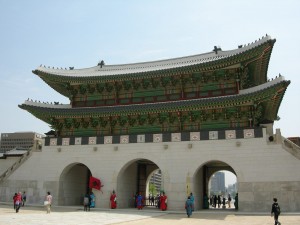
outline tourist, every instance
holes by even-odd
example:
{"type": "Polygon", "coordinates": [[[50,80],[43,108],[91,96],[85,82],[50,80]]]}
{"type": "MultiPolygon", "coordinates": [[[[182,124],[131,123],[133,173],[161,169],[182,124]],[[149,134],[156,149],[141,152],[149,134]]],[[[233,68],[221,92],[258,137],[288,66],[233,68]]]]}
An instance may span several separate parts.
{"type": "Polygon", "coordinates": [[[217,200],[218,208],[220,208],[221,203],[221,199],[220,195],[218,195],[217,200]]]}
{"type": "Polygon", "coordinates": [[[192,211],[194,211],[194,197],[192,193],[190,193],[190,200],[192,203],[192,211]]]}
{"type": "Polygon", "coordinates": [[[95,196],[93,192],[91,192],[90,195],[90,208],[95,208],[95,196]]]}
{"type": "Polygon", "coordinates": [[[53,196],[49,193],[51,192],[47,192],[46,201],[45,200],[44,204],[46,207],[47,214],[51,212],[52,197],[53,196]]]}
{"type": "Polygon", "coordinates": [[[213,200],[213,207],[216,208],[217,202],[217,197],[218,196],[214,195],[213,200]]]}
{"type": "Polygon", "coordinates": [[[151,205],[154,206],[155,205],[154,200],[154,196],[152,194],[151,199],[151,205]]]}
{"type": "Polygon", "coordinates": [[[236,210],[238,210],[238,193],[236,193],[234,205],[236,210]]]}
{"type": "Polygon", "coordinates": [[[188,196],[187,201],[186,199],[185,207],[188,218],[189,217],[192,215],[193,208],[193,204],[191,200],[191,196],[188,196]]]}
{"type": "Polygon", "coordinates": [[[24,190],[22,197],[22,206],[25,206],[26,199],[26,197],[27,199],[26,194],[24,190]]]}
{"type": "Polygon", "coordinates": [[[225,209],[226,207],[226,200],[224,194],[222,197],[222,208],[225,209]]]}
{"type": "Polygon", "coordinates": [[[275,225],[279,225],[281,224],[278,220],[279,216],[281,211],[280,210],[279,204],[277,202],[277,198],[273,198],[273,202],[271,212],[271,216],[272,218],[274,214],[274,217],[275,225]]]}
{"type": "Polygon", "coordinates": [[[90,198],[88,193],[86,194],[85,194],[83,202],[84,207],[84,211],[90,211],[90,198]]]}
{"type": "Polygon", "coordinates": [[[16,209],[16,205],[17,193],[15,193],[13,197],[13,201],[14,209],[16,209]]]}
{"type": "Polygon", "coordinates": [[[19,192],[16,197],[15,201],[15,205],[16,213],[18,213],[22,203],[22,194],[23,193],[19,192]]]}
{"type": "Polygon", "coordinates": [[[110,205],[111,209],[116,209],[117,207],[117,197],[114,190],[113,191],[110,197],[110,205]]]}
{"type": "Polygon", "coordinates": [[[160,197],[160,209],[163,211],[167,210],[167,195],[166,197],[165,192],[162,192],[161,196],[160,197]]]}
{"type": "Polygon", "coordinates": [[[143,206],[143,197],[140,192],[136,199],[137,206],[138,210],[142,210],[143,206]]]}
{"type": "Polygon", "coordinates": [[[160,194],[157,194],[156,199],[156,206],[159,210],[160,206],[160,194]]]}
{"type": "Polygon", "coordinates": [[[231,199],[232,201],[230,194],[228,196],[228,208],[231,208],[231,199]]]}

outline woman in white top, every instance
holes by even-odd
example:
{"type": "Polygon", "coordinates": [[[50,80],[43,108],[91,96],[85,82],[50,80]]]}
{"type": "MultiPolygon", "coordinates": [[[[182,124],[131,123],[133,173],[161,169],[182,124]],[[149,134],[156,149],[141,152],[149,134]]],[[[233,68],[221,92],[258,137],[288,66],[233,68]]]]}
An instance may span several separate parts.
{"type": "Polygon", "coordinates": [[[47,213],[50,213],[51,211],[52,197],[50,193],[51,192],[47,192],[48,195],[46,197],[46,201],[45,205],[47,210],[47,213]]]}

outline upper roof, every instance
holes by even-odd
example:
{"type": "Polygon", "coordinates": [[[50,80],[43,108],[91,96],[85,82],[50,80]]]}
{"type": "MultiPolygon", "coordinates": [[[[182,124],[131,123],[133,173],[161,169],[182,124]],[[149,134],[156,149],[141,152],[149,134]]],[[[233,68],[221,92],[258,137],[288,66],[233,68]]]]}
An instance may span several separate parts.
{"type": "Polygon", "coordinates": [[[59,68],[55,69],[54,67],[50,68],[42,65],[32,72],[42,77],[46,74],[56,75],[63,77],[98,77],[117,76],[121,75],[143,73],[174,69],[178,68],[187,67],[215,62],[224,59],[239,55],[250,50],[255,48],[268,42],[274,43],[276,39],[271,39],[270,35],[266,35],[266,36],[248,45],[240,46],[236,49],[227,51],[223,51],[220,49],[216,49],[212,51],[207,53],[183,57],[163,60],[154,61],[137,63],[130,64],[110,65],[105,65],[101,67],[100,65],[89,68],[79,69],[67,69],[59,68]]]}

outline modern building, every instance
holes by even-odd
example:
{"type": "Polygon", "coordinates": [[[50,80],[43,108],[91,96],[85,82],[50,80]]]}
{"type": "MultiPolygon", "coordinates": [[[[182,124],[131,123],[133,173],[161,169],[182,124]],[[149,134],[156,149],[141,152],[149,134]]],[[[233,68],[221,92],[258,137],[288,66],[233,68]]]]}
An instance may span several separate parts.
{"type": "Polygon", "coordinates": [[[20,150],[28,150],[34,147],[37,147],[42,144],[44,135],[36,133],[37,132],[16,132],[14,133],[3,133],[1,134],[0,147],[0,153],[4,153],[13,149],[20,150]]]}
{"type": "Polygon", "coordinates": [[[149,182],[153,184],[154,184],[155,187],[157,192],[159,193],[161,190],[161,181],[162,183],[161,176],[161,170],[156,170],[152,175],[150,178],[150,181],[149,182]]]}
{"type": "Polygon", "coordinates": [[[210,184],[211,182],[210,189],[210,193],[219,194],[224,194],[226,192],[225,183],[225,173],[223,172],[217,172],[211,177],[210,184]]]}
{"type": "Polygon", "coordinates": [[[94,67],[82,69],[57,69],[41,66],[32,71],[52,88],[70,99],[70,104],[48,104],[28,100],[18,106],[50,125],[55,133],[44,139],[41,151],[37,152],[33,151],[19,167],[8,177],[5,173],[0,180],[0,201],[11,202],[11,196],[18,190],[27,191],[28,203],[39,204],[48,190],[55,196],[53,205],[81,205],[82,194],[89,191],[88,182],[90,175],[100,179],[103,186],[100,191],[92,190],[96,196],[96,207],[104,208],[108,206],[111,191],[116,189],[119,208],[130,208],[129,197],[138,192],[146,193],[146,185],[152,173],[159,169],[161,173],[161,187],[168,197],[168,210],[182,210],[182,204],[191,191],[195,197],[195,209],[201,209],[203,205],[203,197],[208,191],[210,176],[219,171],[229,171],[235,174],[237,178],[240,211],[261,211],[268,212],[274,194],[280,199],[281,205],[286,211],[300,211],[300,173],[300,149],[292,142],[282,136],[280,130],[273,131],[273,125],[278,117],[278,111],[285,92],[290,82],[280,75],[269,80],[267,73],[268,66],[275,40],[268,35],[250,44],[226,51],[216,47],[210,52],[196,55],[150,62],[116,65],[105,65],[103,61],[94,67]],[[280,165],[280,169],[274,173],[274,165],[280,165]]]}

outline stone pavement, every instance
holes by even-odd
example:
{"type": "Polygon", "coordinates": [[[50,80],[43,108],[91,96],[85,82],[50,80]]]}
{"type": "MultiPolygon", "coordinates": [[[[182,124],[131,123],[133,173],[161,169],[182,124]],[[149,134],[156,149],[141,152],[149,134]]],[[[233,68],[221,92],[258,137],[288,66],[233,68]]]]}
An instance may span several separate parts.
{"type": "MultiPolygon", "coordinates": [[[[232,210],[210,210],[194,212],[191,218],[187,218],[184,211],[170,211],[162,212],[155,209],[146,209],[139,211],[135,209],[119,209],[115,210],[103,209],[93,209],[89,212],[84,212],[81,207],[53,207],[51,214],[47,214],[43,206],[26,206],[21,208],[19,213],[15,213],[11,205],[2,205],[0,207],[0,225],[72,225],[111,224],[132,225],[137,224],[150,225],[165,225],[169,224],[176,225],[198,224],[209,225],[270,225],[274,224],[273,218],[270,217],[270,214],[257,213],[245,214],[239,213],[232,210]]],[[[280,222],[284,225],[300,225],[300,213],[284,213],[280,217],[280,222]]]]}

